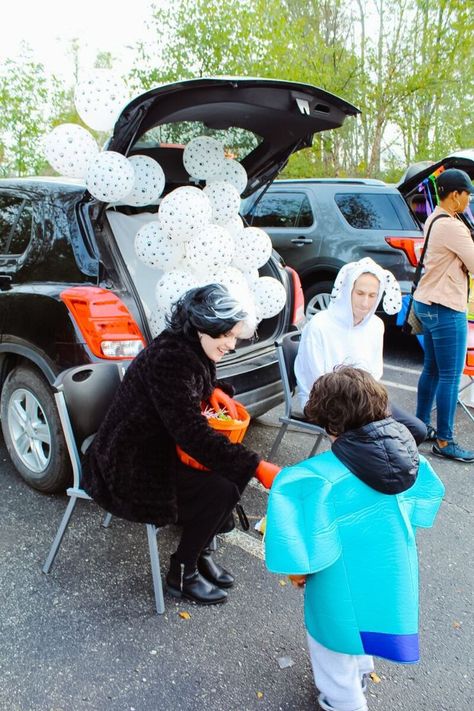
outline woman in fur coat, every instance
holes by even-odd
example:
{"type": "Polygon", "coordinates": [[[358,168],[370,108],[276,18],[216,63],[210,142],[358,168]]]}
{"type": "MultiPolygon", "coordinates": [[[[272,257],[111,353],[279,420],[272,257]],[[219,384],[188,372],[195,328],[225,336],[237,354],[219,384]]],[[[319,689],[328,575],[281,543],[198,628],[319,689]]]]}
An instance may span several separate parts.
{"type": "Polygon", "coordinates": [[[255,475],[268,487],[278,469],[241,444],[235,444],[213,430],[201,412],[201,401],[207,400],[217,386],[229,390],[216,380],[216,363],[228,352],[234,349],[237,341],[247,327],[247,313],[222,285],[210,284],[187,292],[174,306],[167,328],[131,362],[104,421],[86,454],[82,486],[96,502],[112,514],[127,519],[161,526],[177,522],[183,527],[178,549],[171,557],[166,586],[171,594],[205,604],[224,602],[228,594],[224,589],[232,586],[234,577],[211,558],[209,545],[216,533],[222,530],[250,479],[255,475]],[[176,444],[206,467],[206,471],[190,468],[177,459],[176,444]]]}

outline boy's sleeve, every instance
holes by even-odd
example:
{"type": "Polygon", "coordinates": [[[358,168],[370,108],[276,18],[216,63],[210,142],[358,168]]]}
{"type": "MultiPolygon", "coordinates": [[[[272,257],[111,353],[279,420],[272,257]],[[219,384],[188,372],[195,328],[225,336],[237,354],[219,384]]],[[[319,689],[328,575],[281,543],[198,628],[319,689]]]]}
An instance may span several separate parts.
{"type": "Polygon", "coordinates": [[[408,513],[412,526],[429,528],[433,525],[444,495],[445,489],[443,484],[429,463],[424,457],[420,455],[420,465],[417,478],[414,485],[408,490],[401,495],[406,503],[408,508],[408,513]]]}
{"type": "Polygon", "coordinates": [[[307,468],[303,464],[283,469],[276,478],[270,491],[265,536],[265,556],[267,568],[272,572],[283,574],[308,574],[318,572],[335,562],[342,552],[331,498],[332,486],[328,481],[307,468]]]}

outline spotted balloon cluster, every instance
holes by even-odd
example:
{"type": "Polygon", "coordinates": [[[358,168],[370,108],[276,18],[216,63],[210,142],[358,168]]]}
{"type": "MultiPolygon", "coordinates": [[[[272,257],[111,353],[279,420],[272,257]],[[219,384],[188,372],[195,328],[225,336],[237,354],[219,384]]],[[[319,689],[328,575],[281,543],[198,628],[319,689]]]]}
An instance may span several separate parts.
{"type": "MultiPolygon", "coordinates": [[[[143,225],[136,233],[133,246],[138,262],[133,265],[134,280],[140,280],[139,262],[158,272],[155,293],[155,308],[146,307],[149,325],[154,336],[163,329],[172,306],[182,294],[191,288],[215,282],[224,284],[242,304],[248,315],[248,337],[252,334],[260,320],[273,317],[283,309],[286,298],[285,289],[276,278],[259,276],[259,271],[269,260],[272,250],[270,238],[262,229],[245,226],[239,214],[241,195],[247,187],[248,180],[245,168],[239,161],[227,156],[224,145],[211,136],[199,136],[188,142],[183,151],[183,164],[192,185],[183,185],[162,196],[166,183],[166,177],[159,163],[147,155],[134,155],[129,158],[117,152],[100,149],[94,136],[81,125],[63,124],[54,128],[43,140],[43,152],[52,167],[60,174],[84,180],[89,193],[98,200],[108,204],[142,207],[160,206],[152,220],[143,225]]],[[[98,131],[111,131],[123,108],[130,99],[126,85],[109,70],[95,70],[80,80],[75,90],[75,105],[81,120],[92,129],[98,131]]]]}
{"type": "MultiPolygon", "coordinates": [[[[129,158],[113,151],[100,150],[95,137],[85,128],[75,124],[60,124],[44,137],[42,145],[44,155],[52,167],[61,175],[84,180],[88,190],[93,197],[107,203],[116,203],[138,206],[156,205],[165,187],[165,175],[159,163],[146,155],[135,155],[129,158]]],[[[74,95],[76,109],[82,121],[93,130],[111,132],[121,111],[130,99],[126,84],[111,71],[106,69],[96,69],[81,78],[76,87],[74,95]]]]}

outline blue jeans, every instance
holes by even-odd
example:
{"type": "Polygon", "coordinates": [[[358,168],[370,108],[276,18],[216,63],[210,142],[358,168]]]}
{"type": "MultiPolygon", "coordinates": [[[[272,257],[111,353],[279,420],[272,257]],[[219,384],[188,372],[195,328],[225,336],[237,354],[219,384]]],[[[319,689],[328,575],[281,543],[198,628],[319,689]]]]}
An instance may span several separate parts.
{"type": "Polygon", "coordinates": [[[454,441],[454,421],[460,381],[465,362],[467,343],[467,317],[465,313],[437,304],[428,305],[414,300],[413,305],[415,313],[423,325],[424,347],[424,366],[418,385],[416,415],[426,424],[430,424],[430,416],[435,397],[437,409],[437,436],[439,440],[454,441]]]}

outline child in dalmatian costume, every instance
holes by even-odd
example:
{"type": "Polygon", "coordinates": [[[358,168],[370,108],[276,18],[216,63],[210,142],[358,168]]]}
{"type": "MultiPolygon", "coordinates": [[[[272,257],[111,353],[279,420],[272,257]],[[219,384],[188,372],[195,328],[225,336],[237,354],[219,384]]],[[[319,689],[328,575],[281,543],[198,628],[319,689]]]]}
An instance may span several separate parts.
{"type": "MultiPolygon", "coordinates": [[[[355,262],[350,262],[341,268],[336,278],[328,308],[314,315],[304,328],[295,364],[295,373],[298,385],[298,403],[303,410],[314,382],[322,375],[331,371],[338,365],[350,365],[367,370],[377,381],[383,377],[383,350],[384,322],[374,313],[383,296],[383,310],[392,316],[401,309],[401,294],[399,285],[391,272],[382,268],[369,257],[355,262]]],[[[407,426],[418,445],[426,438],[426,426],[415,416],[404,411],[392,402],[390,408],[392,417],[407,426]]]]}

